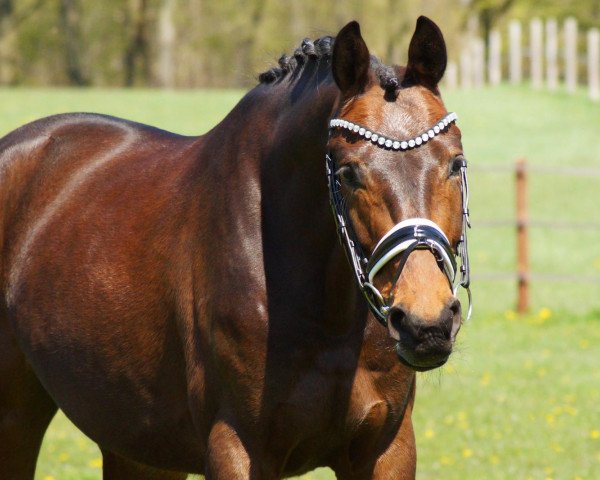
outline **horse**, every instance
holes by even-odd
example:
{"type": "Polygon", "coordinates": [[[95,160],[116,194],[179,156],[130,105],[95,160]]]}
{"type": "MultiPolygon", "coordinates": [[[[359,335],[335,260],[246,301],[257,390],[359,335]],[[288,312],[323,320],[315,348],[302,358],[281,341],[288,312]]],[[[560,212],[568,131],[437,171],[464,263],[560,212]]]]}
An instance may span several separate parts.
{"type": "Polygon", "coordinates": [[[468,288],[466,246],[466,165],[455,115],[446,111],[438,86],[448,61],[442,33],[433,21],[420,16],[410,43],[407,66],[388,66],[370,54],[357,22],[348,23],[336,36],[304,41],[295,53],[259,76],[259,82],[218,125],[204,135],[191,137],[100,114],[76,113],[46,117],[19,128],[0,139],[0,276],[3,295],[0,304],[0,470],[2,479],[32,479],[45,430],[58,408],[102,450],[104,479],[184,479],[188,473],[202,474],[209,480],[275,480],[327,466],[342,480],[410,479],[415,477],[416,451],[411,415],[414,403],[416,372],[440,367],[448,359],[463,318],[456,277],[468,288]]]}

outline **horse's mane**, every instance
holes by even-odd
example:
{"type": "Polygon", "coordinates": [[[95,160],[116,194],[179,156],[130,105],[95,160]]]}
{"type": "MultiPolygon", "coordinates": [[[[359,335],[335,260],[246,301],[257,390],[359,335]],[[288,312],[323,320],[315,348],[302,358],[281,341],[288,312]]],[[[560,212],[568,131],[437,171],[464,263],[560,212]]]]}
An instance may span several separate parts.
{"type": "MultiPolygon", "coordinates": [[[[325,36],[312,41],[306,37],[301,44],[294,52],[292,56],[284,54],[278,60],[279,67],[273,67],[259,75],[258,79],[261,84],[274,84],[279,82],[291,74],[299,76],[305,66],[311,63],[318,63],[327,62],[328,65],[331,59],[335,37],[329,36],[325,36]]],[[[384,64],[376,57],[371,54],[371,68],[375,73],[380,81],[381,87],[388,91],[393,91],[399,87],[398,73],[395,68],[384,64]]]]}

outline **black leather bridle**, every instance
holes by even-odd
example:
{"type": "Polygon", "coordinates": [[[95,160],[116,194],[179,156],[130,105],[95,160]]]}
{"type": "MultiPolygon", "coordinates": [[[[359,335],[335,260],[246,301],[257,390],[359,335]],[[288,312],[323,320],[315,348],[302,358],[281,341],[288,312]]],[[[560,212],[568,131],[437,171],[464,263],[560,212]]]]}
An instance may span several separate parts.
{"type": "MultiPolygon", "coordinates": [[[[330,202],[337,227],[338,235],[355,274],[357,284],[367,300],[370,309],[374,315],[383,325],[387,325],[387,317],[390,307],[373,283],[373,279],[386,264],[400,256],[400,264],[395,276],[396,283],[411,252],[418,249],[426,249],[432,252],[448,280],[454,296],[461,285],[467,292],[469,305],[466,320],[470,318],[472,310],[472,300],[470,288],[470,274],[467,239],[467,230],[470,226],[468,204],[469,198],[466,160],[462,162],[460,168],[462,200],[462,232],[455,253],[442,229],[431,220],[422,218],[413,218],[402,221],[393,227],[385,234],[374,248],[370,258],[364,255],[348,217],[345,201],[341,192],[341,184],[337,176],[334,161],[328,151],[326,155],[326,168],[330,197],[330,202]],[[460,258],[460,278],[456,283],[457,264],[455,256],[460,258]]],[[[346,129],[357,134],[381,148],[402,151],[418,147],[444,131],[458,119],[455,113],[449,113],[429,130],[414,138],[400,141],[388,138],[359,125],[340,119],[330,120],[330,132],[336,128],[346,129]]]]}

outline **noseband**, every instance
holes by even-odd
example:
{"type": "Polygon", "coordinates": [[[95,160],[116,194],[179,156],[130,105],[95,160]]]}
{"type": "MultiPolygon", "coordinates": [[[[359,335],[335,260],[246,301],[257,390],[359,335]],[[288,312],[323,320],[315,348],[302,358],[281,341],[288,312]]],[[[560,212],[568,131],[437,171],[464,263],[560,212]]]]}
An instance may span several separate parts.
{"type": "MultiPolygon", "coordinates": [[[[448,239],[440,227],[433,221],[423,218],[410,218],[395,225],[380,239],[369,258],[364,255],[349,221],[345,201],[341,192],[341,183],[337,177],[334,162],[328,152],[326,158],[326,168],[330,197],[330,201],[337,227],[338,235],[353,269],[359,287],[367,300],[371,311],[383,325],[387,325],[387,317],[390,307],[373,283],[375,275],[391,261],[400,255],[400,265],[394,279],[396,283],[409,256],[415,249],[431,250],[447,279],[455,296],[460,285],[467,291],[469,305],[466,320],[470,318],[472,310],[472,301],[470,287],[470,273],[467,243],[467,230],[470,226],[468,204],[469,198],[466,162],[463,160],[460,170],[462,199],[462,232],[455,254],[448,239]],[[460,280],[456,282],[457,265],[455,256],[460,257],[460,280]]],[[[330,134],[333,129],[340,128],[355,133],[376,146],[387,150],[402,151],[417,148],[449,128],[457,119],[456,113],[449,113],[427,131],[411,139],[399,140],[391,139],[357,124],[341,119],[331,119],[330,124],[330,134]]]]}

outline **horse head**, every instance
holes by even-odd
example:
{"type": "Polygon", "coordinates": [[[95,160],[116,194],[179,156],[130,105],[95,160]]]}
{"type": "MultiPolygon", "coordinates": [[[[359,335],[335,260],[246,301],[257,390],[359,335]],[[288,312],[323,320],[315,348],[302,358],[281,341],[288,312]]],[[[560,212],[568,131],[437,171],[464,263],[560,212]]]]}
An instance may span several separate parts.
{"type": "Polygon", "coordinates": [[[360,285],[370,302],[372,311],[387,327],[401,361],[415,370],[423,371],[440,366],[447,361],[462,322],[461,305],[456,296],[455,280],[457,269],[454,257],[461,253],[462,266],[461,285],[468,287],[468,265],[466,257],[466,166],[459,128],[455,125],[456,115],[447,112],[437,87],[445,71],[447,59],[445,43],[439,28],[429,19],[420,16],[410,44],[406,67],[386,66],[370,55],[357,23],[353,22],[342,29],[335,40],[332,58],[333,77],[340,91],[327,145],[332,202],[340,230],[360,285]]]}

